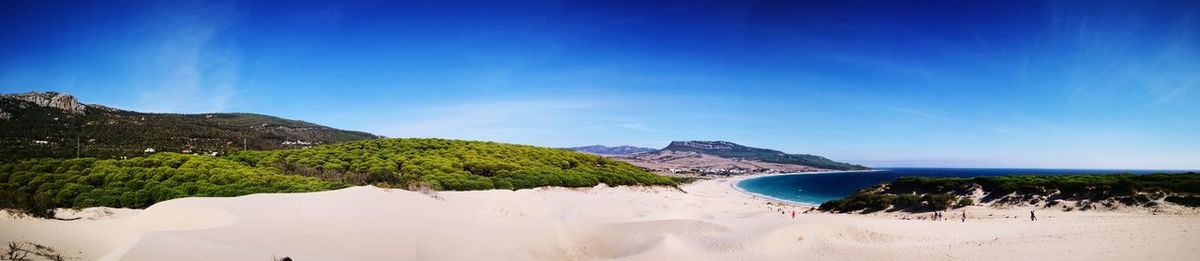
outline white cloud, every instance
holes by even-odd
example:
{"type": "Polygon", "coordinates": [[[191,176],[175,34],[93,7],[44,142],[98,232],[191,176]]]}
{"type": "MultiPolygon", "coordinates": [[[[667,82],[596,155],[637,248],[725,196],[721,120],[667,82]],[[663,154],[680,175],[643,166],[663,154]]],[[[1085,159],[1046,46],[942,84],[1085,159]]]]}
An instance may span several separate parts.
{"type": "Polygon", "coordinates": [[[162,16],[151,19],[161,27],[147,44],[145,54],[133,61],[136,88],[142,93],[136,109],[157,112],[205,112],[226,110],[236,91],[239,75],[240,55],[234,43],[222,37],[222,33],[232,24],[233,16],[232,6],[193,6],[173,8],[162,12],[162,16]]]}
{"type": "Polygon", "coordinates": [[[947,120],[947,118],[941,116],[936,114],[920,110],[910,108],[902,107],[895,108],[891,108],[891,111],[906,114],[918,116],[926,118],[942,120],[947,120]]]}
{"type": "Polygon", "coordinates": [[[1046,61],[1045,70],[1061,74],[1064,80],[1061,84],[1065,89],[1069,102],[1110,107],[1115,102],[1157,104],[1188,101],[1195,89],[1200,88],[1200,77],[1196,73],[1200,68],[1200,54],[1197,50],[1196,17],[1189,16],[1160,23],[1156,19],[1147,20],[1137,16],[1122,16],[1099,26],[1091,13],[1087,13],[1085,9],[1068,9],[1051,13],[1053,21],[1050,34],[1070,44],[1071,52],[1062,55],[1057,59],[1046,61]]]}
{"type": "Polygon", "coordinates": [[[385,131],[385,135],[396,137],[438,137],[483,140],[513,141],[534,141],[547,137],[541,136],[553,131],[561,130],[561,127],[575,125],[586,117],[585,110],[599,106],[598,103],[585,101],[545,100],[518,100],[510,101],[471,102],[414,110],[402,114],[408,117],[398,117],[399,123],[392,128],[385,131]]]}
{"type": "Polygon", "coordinates": [[[628,129],[640,131],[658,131],[655,129],[651,128],[646,125],[648,124],[640,123],[622,123],[617,125],[617,126],[628,129]]]}

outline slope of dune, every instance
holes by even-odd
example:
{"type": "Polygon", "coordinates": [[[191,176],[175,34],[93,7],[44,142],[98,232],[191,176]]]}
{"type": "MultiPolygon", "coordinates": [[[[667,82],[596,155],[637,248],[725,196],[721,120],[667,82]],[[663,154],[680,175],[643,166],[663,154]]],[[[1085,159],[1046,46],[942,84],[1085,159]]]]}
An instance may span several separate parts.
{"type": "Polygon", "coordinates": [[[371,187],[355,187],[333,191],[295,194],[260,194],[229,198],[186,198],[162,202],[144,210],[103,218],[63,221],[0,218],[0,240],[36,241],[84,259],[123,260],[266,260],[287,255],[295,260],[669,260],[922,259],[1019,260],[1023,259],[1188,260],[1200,254],[1200,217],[1193,212],[1168,215],[1116,212],[1044,212],[1036,223],[1026,220],[1027,209],[1002,210],[968,207],[968,221],[904,220],[920,216],[895,213],[873,215],[803,214],[810,206],[781,205],[738,192],[730,186],[731,179],[717,179],[681,186],[687,193],[668,188],[610,187],[444,192],[433,195],[371,187]],[[793,220],[792,209],[800,213],[793,220]]]}

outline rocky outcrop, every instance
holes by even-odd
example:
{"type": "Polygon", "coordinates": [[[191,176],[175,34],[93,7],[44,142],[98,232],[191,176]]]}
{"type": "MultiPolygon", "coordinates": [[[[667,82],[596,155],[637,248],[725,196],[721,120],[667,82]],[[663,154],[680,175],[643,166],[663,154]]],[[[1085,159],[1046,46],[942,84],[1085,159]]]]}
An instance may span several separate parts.
{"type": "Polygon", "coordinates": [[[77,114],[82,114],[86,111],[86,106],[78,101],[76,98],[68,94],[53,92],[27,92],[29,93],[17,94],[6,94],[2,97],[17,99],[36,104],[36,105],[44,107],[56,108],[77,114]]]}

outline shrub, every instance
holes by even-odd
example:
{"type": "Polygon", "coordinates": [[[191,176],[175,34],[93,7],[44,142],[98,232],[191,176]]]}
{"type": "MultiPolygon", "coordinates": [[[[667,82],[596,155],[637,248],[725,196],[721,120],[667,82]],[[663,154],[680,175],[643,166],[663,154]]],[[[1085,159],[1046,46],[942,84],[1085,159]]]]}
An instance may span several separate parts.
{"type": "Polygon", "coordinates": [[[1196,207],[1200,206],[1200,197],[1196,196],[1169,196],[1164,199],[1165,201],[1190,207],[1196,207]]]}
{"type": "Polygon", "coordinates": [[[268,192],[297,192],[316,191],[340,188],[345,185],[305,177],[286,175],[261,169],[252,168],[234,161],[218,158],[168,153],[160,153],[143,159],[111,160],[75,159],[71,160],[41,159],[1,164],[2,168],[14,171],[15,175],[4,173],[0,176],[9,176],[6,182],[0,183],[0,207],[15,209],[40,217],[52,217],[54,208],[80,208],[101,206],[116,207],[143,208],[157,202],[188,196],[232,196],[268,192]]]}
{"type": "Polygon", "coordinates": [[[267,152],[247,152],[232,154],[228,157],[245,165],[273,169],[284,173],[316,177],[331,181],[345,182],[356,185],[376,184],[402,186],[412,180],[437,181],[439,189],[460,190],[487,189],[521,189],[545,186],[590,187],[602,183],[612,186],[623,185],[677,185],[673,179],[653,174],[627,163],[567,150],[501,143],[436,139],[379,139],[320,146],[303,149],[278,150],[267,152]]]}
{"type": "MultiPolygon", "coordinates": [[[[1094,201],[1115,198],[1126,205],[1145,205],[1152,201],[1150,197],[1139,193],[1152,193],[1157,196],[1172,193],[1184,195],[1167,197],[1166,201],[1187,206],[1200,206],[1200,196],[1188,196],[1200,193],[1200,174],[1190,172],[1181,174],[1151,174],[1143,175],[1121,174],[1099,175],[1031,176],[1007,176],[956,178],[902,177],[890,183],[872,187],[885,189],[864,189],[846,198],[830,201],[821,205],[821,210],[845,212],[861,210],[868,211],[878,210],[883,205],[890,204],[891,208],[915,211],[934,211],[973,205],[973,200],[966,196],[977,186],[990,195],[1007,195],[1013,193],[1028,195],[1049,195],[1056,192],[1064,194],[1064,198],[1083,199],[1094,201]]],[[[1082,205],[1082,210],[1090,209],[1090,205],[1082,205]]]]}
{"type": "Polygon", "coordinates": [[[955,207],[958,208],[974,205],[974,201],[970,198],[968,197],[964,197],[959,199],[955,207]]]}

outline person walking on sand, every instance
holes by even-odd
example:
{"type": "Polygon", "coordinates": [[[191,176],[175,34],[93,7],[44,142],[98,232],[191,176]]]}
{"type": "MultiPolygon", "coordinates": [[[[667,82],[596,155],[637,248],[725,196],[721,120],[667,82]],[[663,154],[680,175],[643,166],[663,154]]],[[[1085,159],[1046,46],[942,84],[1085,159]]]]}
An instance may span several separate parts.
{"type": "Polygon", "coordinates": [[[962,213],[962,222],[965,223],[966,215],[965,209],[962,213]]]}
{"type": "Polygon", "coordinates": [[[792,210],[791,213],[791,218],[794,219],[796,215],[796,211],[794,210],[792,210]]]}
{"type": "Polygon", "coordinates": [[[1031,221],[1036,221],[1036,216],[1033,210],[1032,211],[1031,209],[1030,214],[1031,221]]]}

